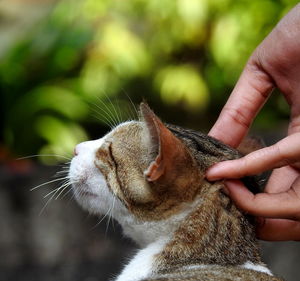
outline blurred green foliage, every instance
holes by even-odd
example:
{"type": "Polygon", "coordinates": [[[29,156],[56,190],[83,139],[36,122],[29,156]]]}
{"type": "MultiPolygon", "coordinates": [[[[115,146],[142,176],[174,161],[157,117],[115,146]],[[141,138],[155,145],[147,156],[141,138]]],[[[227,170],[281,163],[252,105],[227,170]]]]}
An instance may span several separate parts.
{"type": "MultiPolygon", "coordinates": [[[[129,1],[117,0],[67,0],[57,2],[49,11],[48,15],[39,21],[0,56],[1,124],[0,142],[16,155],[26,155],[35,153],[69,155],[75,144],[91,137],[98,137],[107,129],[105,123],[111,123],[113,119],[107,115],[122,115],[129,100],[128,95],[136,103],[144,98],[157,109],[158,113],[170,122],[185,124],[190,123],[192,127],[207,128],[212,124],[234,85],[249,55],[274,26],[279,19],[298,1],[252,0],[133,0],[129,1]],[[126,100],[114,110],[107,98],[126,100]],[[102,124],[96,124],[96,119],[92,109],[95,105],[101,116],[102,124]]],[[[258,126],[270,126],[288,116],[288,110],[278,95],[268,105],[260,116],[258,126]]]]}

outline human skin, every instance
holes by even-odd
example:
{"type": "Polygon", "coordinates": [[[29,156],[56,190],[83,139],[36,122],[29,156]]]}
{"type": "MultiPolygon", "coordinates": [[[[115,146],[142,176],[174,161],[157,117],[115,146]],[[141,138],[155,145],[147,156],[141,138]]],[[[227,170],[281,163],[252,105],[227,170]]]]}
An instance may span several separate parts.
{"type": "Polygon", "coordinates": [[[240,159],[222,162],[211,167],[207,172],[207,180],[213,180],[226,179],[227,192],[241,209],[258,217],[257,234],[260,239],[267,240],[300,240],[300,4],[298,4],[283,18],[255,50],[249,59],[234,89],[215,124],[209,134],[227,144],[234,147],[238,146],[247,133],[255,117],[266,101],[274,88],[278,88],[285,98],[290,107],[290,119],[287,136],[275,144],[271,146],[255,151],[240,159]],[[247,175],[254,175],[275,168],[267,184],[264,192],[255,195],[248,191],[240,181],[236,180],[247,175]]]}

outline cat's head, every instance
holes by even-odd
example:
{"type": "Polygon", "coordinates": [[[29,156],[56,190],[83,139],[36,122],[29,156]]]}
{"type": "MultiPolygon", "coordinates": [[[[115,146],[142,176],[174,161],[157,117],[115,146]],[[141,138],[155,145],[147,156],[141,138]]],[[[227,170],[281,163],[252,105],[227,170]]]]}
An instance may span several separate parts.
{"type": "Polygon", "coordinates": [[[71,164],[69,173],[77,202],[92,213],[101,214],[107,213],[114,204],[119,204],[115,216],[128,212],[141,220],[148,221],[162,220],[180,211],[185,204],[193,201],[195,197],[200,191],[204,174],[191,152],[183,141],[172,133],[149,108],[146,104],[141,104],[140,108],[141,116],[140,121],[133,121],[122,123],[102,138],[97,140],[85,142],[77,145],[74,157],[71,164]]]}

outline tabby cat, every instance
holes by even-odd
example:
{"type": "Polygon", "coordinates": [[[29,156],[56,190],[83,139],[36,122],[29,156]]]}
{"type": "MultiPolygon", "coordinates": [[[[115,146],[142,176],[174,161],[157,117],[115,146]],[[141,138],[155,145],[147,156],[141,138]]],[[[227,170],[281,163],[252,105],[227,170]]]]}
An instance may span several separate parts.
{"type": "MultiPolygon", "coordinates": [[[[162,123],[146,104],[142,103],[140,107],[140,121],[133,121],[122,123],[101,139],[80,143],[75,150],[75,156],[72,160],[69,173],[76,198],[80,205],[92,213],[102,215],[110,211],[115,219],[120,223],[125,234],[133,239],[141,248],[116,279],[117,281],[210,280],[248,280],[282,280],[273,276],[261,260],[259,249],[255,236],[251,219],[243,214],[222,191],[223,182],[208,182],[205,178],[205,172],[210,165],[223,160],[238,158],[240,154],[235,150],[204,134],[172,125],[162,123]]],[[[247,184],[255,187],[255,181],[250,178],[247,184]]]]}

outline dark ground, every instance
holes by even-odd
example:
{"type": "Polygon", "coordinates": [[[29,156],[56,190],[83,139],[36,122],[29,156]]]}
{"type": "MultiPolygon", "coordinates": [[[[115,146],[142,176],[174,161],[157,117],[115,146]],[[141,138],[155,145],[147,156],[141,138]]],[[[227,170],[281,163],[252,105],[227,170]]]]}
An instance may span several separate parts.
{"type": "MultiPolygon", "coordinates": [[[[97,226],[98,218],[90,216],[79,208],[71,197],[71,192],[62,199],[54,200],[47,206],[41,215],[38,215],[47,201],[43,197],[58,185],[52,184],[42,187],[30,193],[29,189],[45,181],[50,180],[57,169],[52,167],[32,166],[27,173],[13,172],[15,170],[0,166],[0,246],[0,281],[104,281],[109,280],[120,271],[122,265],[133,253],[135,248],[133,243],[121,236],[118,224],[110,222],[110,226],[106,228],[107,220],[97,226]]],[[[274,243],[264,242],[262,246],[264,259],[273,272],[289,281],[300,280],[298,266],[300,259],[300,242],[278,242],[274,243]]]]}

